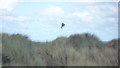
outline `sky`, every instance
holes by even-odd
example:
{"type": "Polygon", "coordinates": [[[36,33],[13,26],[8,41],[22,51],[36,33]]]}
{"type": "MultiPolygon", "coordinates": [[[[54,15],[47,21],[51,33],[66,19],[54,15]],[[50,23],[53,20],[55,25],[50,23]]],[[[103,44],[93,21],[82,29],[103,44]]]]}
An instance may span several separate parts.
{"type": "Polygon", "coordinates": [[[1,0],[0,5],[0,26],[1,28],[0,33],[4,33],[15,34],[19,33],[20,34],[27,35],[31,40],[36,41],[50,41],[62,36],[67,37],[68,37],[71,35],[75,34],[90,33],[95,35],[103,41],[109,41],[113,39],[118,38],[118,3],[116,2],[46,2],[38,2],[32,1],[34,2],[24,1],[20,2],[16,0],[11,0],[7,1],[1,0]],[[63,29],[59,28],[61,27],[61,23],[65,23],[65,27],[63,29]]]}

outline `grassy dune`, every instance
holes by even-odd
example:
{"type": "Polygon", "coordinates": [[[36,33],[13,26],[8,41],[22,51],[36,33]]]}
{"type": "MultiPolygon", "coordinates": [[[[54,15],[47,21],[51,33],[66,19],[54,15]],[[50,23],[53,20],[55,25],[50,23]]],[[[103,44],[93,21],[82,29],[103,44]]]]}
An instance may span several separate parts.
{"type": "Polygon", "coordinates": [[[75,34],[68,37],[60,37],[50,42],[36,42],[32,41],[26,36],[19,34],[15,34],[11,35],[4,33],[2,35],[2,58],[3,56],[2,61],[4,66],[40,66],[117,66],[118,64],[118,39],[115,39],[108,42],[104,42],[100,40],[94,35],[86,33],[84,34],[75,34]]]}

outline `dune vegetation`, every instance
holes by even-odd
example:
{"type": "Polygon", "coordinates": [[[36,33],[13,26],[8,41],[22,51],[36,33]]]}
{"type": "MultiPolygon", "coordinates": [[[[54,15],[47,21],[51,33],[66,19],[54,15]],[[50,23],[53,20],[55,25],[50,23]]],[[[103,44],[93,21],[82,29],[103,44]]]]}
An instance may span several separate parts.
{"type": "Polygon", "coordinates": [[[0,35],[2,35],[2,60],[3,66],[117,66],[118,64],[118,39],[114,39],[108,42],[101,41],[99,38],[92,34],[87,33],[81,34],[75,34],[71,35],[68,37],[59,37],[52,41],[48,42],[36,42],[31,40],[26,36],[19,34],[12,34],[12,35],[5,33],[1,34],[0,35]]]}

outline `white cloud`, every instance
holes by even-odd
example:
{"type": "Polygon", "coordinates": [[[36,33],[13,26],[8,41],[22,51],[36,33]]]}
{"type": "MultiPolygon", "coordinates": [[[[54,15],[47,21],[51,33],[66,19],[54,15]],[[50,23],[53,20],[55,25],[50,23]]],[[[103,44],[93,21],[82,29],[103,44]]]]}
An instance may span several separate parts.
{"type": "Polygon", "coordinates": [[[0,0],[0,14],[1,16],[3,12],[6,11],[10,12],[15,8],[13,8],[18,1],[19,0],[0,0]]]}
{"type": "Polygon", "coordinates": [[[41,13],[42,17],[37,18],[38,21],[47,21],[45,20],[50,21],[56,21],[54,20],[62,19],[73,18],[70,12],[65,12],[65,11],[62,7],[58,6],[48,6],[48,7],[43,9],[41,13]]]}
{"type": "Polygon", "coordinates": [[[73,16],[77,16],[78,17],[83,21],[87,22],[91,22],[93,19],[92,15],[88,12],[90,11],[84,11],[86,12],[82,11],[84,12],[78,11],[80,12],[75,12],[74,11],[73,16]]]}
{"type": "Polygon", "coordinates": [[[117,8],[118,7],[110,4],[106,4],[104,5],[96,5],[86,6],[85,10],[86,8],[86,10],[74,12],[73,15],[78,17],[84,22],[88,22],[86,23],[91,22],[95,22],[94,24],[97,24],[101,22],[101,23],[112,22],[116,22],[117,19],[116,18],[118,13],[117,8]],[[112,19],[112,16],[116,16],[114,17],[112,19]],[[97,22],[94,21],[99,21],[97,22]]]}
{"type": "Polygon", "coordinates": [[[44,9],[42,13],[45,15],[54,16],[63,16],[64,15],[64,11],[61,7],[57,6],[51,6],[49,7],[44,9]]]}
{"type": "Polygon", "coordinates": [[[104,22],[109,23],[113,22],[111,23],[115,22],[113,23],[118,23],[118,18],[114,18],[110,17],[111,18],[107,18],[102,21],[104,22]]]}
{"type": "Polygon", "coordinates": [[[4,15],[3,20],[12,21],[24,21],[29,19],[29,17],[23,16],[14,17],[12,16],[5,16],[4,15]]]}
{"type": "Polygon", "coordinates": [[[112,4],[108,4],[104,5],[100,5],[88,6],[86,7],[89,12],[93,14],[101,16],[102,15],[103,16],[107,16],[114,15],[114,13],[117,13],[118,9],[117,11],[117,6],[111,5],[112,4]]]}
{"type": "Polygon", "coordinates": [[[47,20],[52,21],[58,20],[57,21],[60,19],[60,21],[63,19],[73,18],[73,16],[70,12],[66,11],[61,7],[59,6],[48,6],[48,7],[43,9],[41,13],[42,15],[43,16],[36,19],[40,21],[47,21],[45,20],[49,21],[47,20]]]}

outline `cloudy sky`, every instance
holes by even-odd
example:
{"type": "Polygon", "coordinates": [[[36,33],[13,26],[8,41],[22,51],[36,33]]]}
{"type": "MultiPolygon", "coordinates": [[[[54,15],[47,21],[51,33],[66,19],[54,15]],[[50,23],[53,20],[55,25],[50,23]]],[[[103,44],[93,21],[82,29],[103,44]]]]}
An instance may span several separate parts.
{"type": "Polygon", "coordinates": [[[68,37],[72,34],[90,33],[94,34],[99,37],[102,41],[108,41],[115,38],[118,38],[118,6],[117,8],[118,4],[117,2],[30,2],[26,1],[22,2],[18,2],[15,0],[10,0],[6,2],[5,0],[1,0],[0,5],[0,22],[1,26],[0,26],[2,30],[0,30],[0,33],[5,33],[14,34],[18,33],[23,34],[29,36],[29,38],[35,41],[49,41],[53,40],[58,37],[63,36],[68,37]],[[62,29],[60,27],[62,22],[63,22],[67,25],[62,29]]]}

